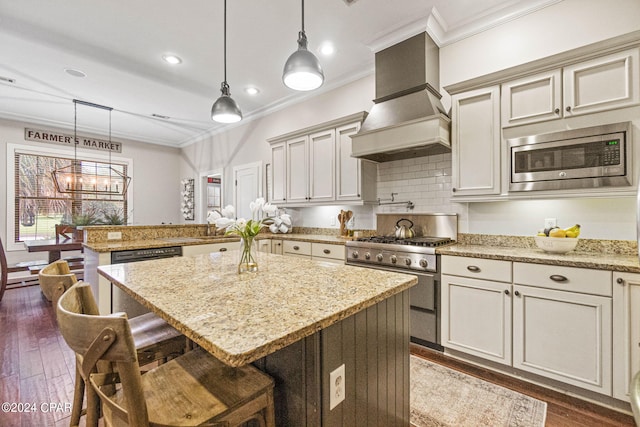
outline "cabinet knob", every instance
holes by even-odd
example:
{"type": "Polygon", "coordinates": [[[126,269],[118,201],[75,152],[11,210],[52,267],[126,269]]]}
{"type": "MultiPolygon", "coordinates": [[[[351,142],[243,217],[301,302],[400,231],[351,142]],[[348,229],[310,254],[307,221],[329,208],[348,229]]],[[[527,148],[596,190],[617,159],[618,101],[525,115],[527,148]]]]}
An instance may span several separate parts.
{"type": "Polygon", "coordinates": [[[506,290],[505,288],[504,292],[507,296],[508,295],[510,294],[509,290],[506,290]]]}
{"type": "Polygon", "coordinates": [[[452,188],[452,192],[456,193],[455,192],[458,190],[456,188],[452,188]]]}
{"type": "Polygon", "coordinates": [[[223,247],[218,250],[221,252],[226,252],[227,250],[227,248],[225,247],[223,247]]]}
{"type": "Polygon", "coordinates": [[[570,112],[571,110],[571,106],[567,106],[566,109],[567,112],[570,112]]]}
{"type": "Polygon", "coordinates": [[[551,275],[549,278],[554,281],[559,282],[565,282],[569,280],[564,276],[560,275],[559,275],[551,275]]]}
{"type": "Polygon", "coordinates": [[[330,254],[331,251],[329,249],[325,249],[322,251],[326,254],[330,254]]]}
{"type": "Polygon", "coordinates": [[[481,270],[478,266],[470,265],[471,266],[467,266],[467,269],[472,272],[480,272],[481,270]]]}
{"type": "Polygon", "coordinates": [[[515,291],[514,294],[516,296],[520,296],[520,295],[519,291],[515,291]]]}
{"type": "Polygon", "coordinates": [[[624,283],[624,279],[620,278],[617,278],[616,282],[619,284],[623,285],[624,283]]]}
{"type": "Polygon", "coordinates": [[[557,107],[554,111],[554,112],[557,116],[560,112],[560,109],[558,108],[557,107]]]}
{"type": "Polygon", "coordinates": [[[299,250],[300,249],[299,246],[295,245],[297,246],[293,246],[294,251],[295,250],[299,250]]]}

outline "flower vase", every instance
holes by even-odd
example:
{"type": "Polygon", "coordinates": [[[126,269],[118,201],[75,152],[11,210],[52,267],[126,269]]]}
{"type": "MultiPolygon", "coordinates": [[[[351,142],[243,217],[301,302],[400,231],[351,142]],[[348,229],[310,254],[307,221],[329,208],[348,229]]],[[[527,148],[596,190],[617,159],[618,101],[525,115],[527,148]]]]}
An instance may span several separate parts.
{"type": "Polygon", "coordinates": [[[240,241],[240,257],[238,265],[238,274],[251,273],[258,273],[258,268],[257,257],[258,249],[257,242],[254,237],[242,237],[240,241]]]}

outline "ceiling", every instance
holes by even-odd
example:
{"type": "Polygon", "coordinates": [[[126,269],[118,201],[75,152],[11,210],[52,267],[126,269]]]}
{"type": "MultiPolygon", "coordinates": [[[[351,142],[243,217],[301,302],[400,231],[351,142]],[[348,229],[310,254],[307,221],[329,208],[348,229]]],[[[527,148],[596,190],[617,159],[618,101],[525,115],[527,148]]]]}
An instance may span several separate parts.
{"type": "MultiPolygon", "coordinates": [[[[107,0],[0,0],[0,118],[22,121],[43,127],[74,128],[73,98],[113,108],[111,136],[176,147],[186,146],[199,138],[239,125],[221,125],[210,120],[210,107],[220,94],[220,84],[223,78],[223,0],[107,0]],[[180,65],[168,65],[161,57],[169,52],[183,59],[180,65]],[[82,71],[87,77],[76,77],[69,74],[68,69],[82,71]]],[[[285,61],[297,47],[297,34],[301,26],[301,3],[296,0],[229,0],[227,7],[227,77],[232,96],[241,107],[245,121],[370,74],[373,70],[374,52],[427,29],[438,44],[444,45],[558,0],[403,0],[397,3],[386,0],[310,0],[305,3],[305,27],[310,49],[318,56],[325,73],[325,85],[313,92],[296,92],[284,86],[281,75],[285,61]],[[336,47],[333,56],[323,56],[317,49],[327,40],[336,47]],[[250,85],[261,91],[253,97],[244,91],[250,85]]],[[[108,134],[108,114],[104,110],[78,105],[77,130],[102,135],[108,134]]]]}

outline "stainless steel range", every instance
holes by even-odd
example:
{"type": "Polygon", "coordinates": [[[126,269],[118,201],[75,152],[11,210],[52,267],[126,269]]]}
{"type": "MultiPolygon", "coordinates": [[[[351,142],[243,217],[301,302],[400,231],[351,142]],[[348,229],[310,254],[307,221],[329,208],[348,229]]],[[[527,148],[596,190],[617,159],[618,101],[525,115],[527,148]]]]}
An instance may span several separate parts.
{"type": "Polygon", "coordinates": [[[411,309],[410,326],[411,340],[416,343],[441,350],[440,341],[440,318],[439,309],[440,287],[440,256],[436,254],[436,248],[454,243],[457,236],[457,214],[414,214],[410,215],[392,214],[377,214],[377,236],[357,239],[346,243],[346,264],[414,274],[418,277],[418,284],[410,289],[410,301],[411,309]],[[406,218],[413,226],[414,237],[404,238],[396,237],[394,233],[398,223],[406,218]]]}

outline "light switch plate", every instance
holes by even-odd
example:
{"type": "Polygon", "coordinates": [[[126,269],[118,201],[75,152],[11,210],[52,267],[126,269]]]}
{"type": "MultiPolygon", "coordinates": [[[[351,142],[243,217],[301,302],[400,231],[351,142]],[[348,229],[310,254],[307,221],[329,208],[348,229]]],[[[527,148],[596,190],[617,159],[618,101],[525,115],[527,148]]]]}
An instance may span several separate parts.
{"type": "Polygon", "coordinates": [[[110,240],[120,240],[122,237],[122,233],[120,232],[108,232],[107,235],[107,239],[110,240]]]}
{"type": "Polygon", "coordinates": [[[547,228],[557,227],[557,223],[556,218],[545,218],[544,222],[544,226],[545,230],[547,228]]]}
{"type": "Polygon", "coordinates": [[[330,385],[329,389],[330,393],[330,410],[334,409],[335,407],[345,399],[345,366],[343,363],[342,365],[330,373],[330,385]]]}

